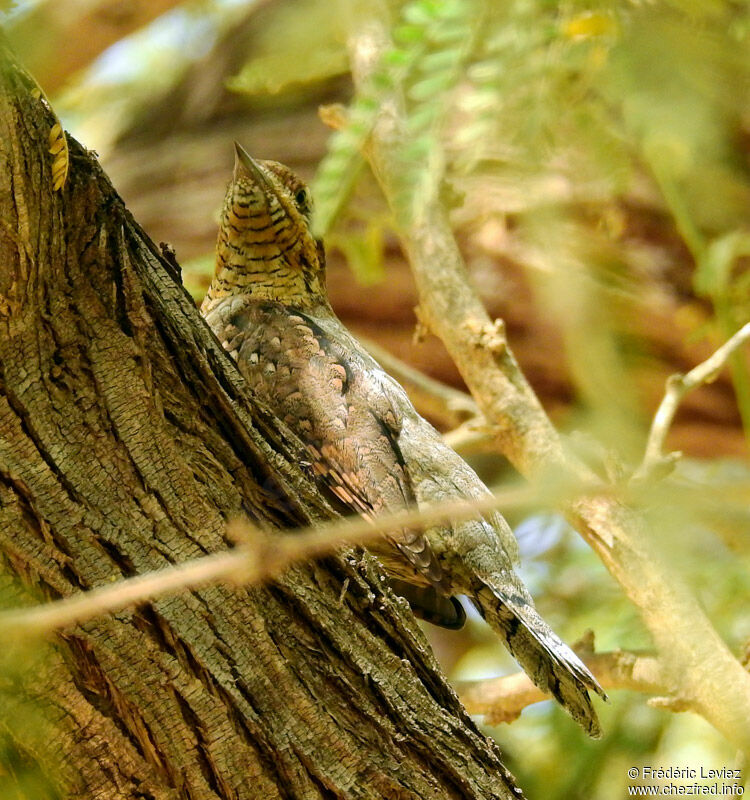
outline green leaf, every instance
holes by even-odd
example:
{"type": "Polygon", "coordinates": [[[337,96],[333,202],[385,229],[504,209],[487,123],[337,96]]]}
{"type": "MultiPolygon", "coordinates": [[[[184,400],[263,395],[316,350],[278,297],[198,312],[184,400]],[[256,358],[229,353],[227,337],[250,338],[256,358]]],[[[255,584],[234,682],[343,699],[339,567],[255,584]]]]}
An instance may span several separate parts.
{"type": "Polygon", "coordinates": [[[323,11],[315,0],[298,0],[293,4],[280,4],[269,13],[270,17],[258,30],[257,38],[253,42],[252,55],[237,75],[226,82],[229,89],[245,94],[258,95],[278,93],[292,86],[314,83],[345,73],[348,69],[348,58],[338,16],[323,11]]]}
{"type": "Polygon", "coordinates": [[[704,256],[698,264],[694,277],[694,286],[697,293],[701,295],[715,298],[726,293],[731,282],[731,273],[737,259],[741,257],[750,257],[750,233],[743,231],[733,231],[715,239],[706,247],[704,256]]]}
{"type": "Polygon", "coordinates": [[[424,29],[416,25],[403,24],[399,26],[394,30],[393,35],[394,41],[401,44],[411,44],[423,41],[425,37],[424,29]]]}
{"type": "Polygon", "coordinates": [[[429,77],[414,84],[410,88],[408,92],[409,98],[416,101],[425,101],[434,100],[439,101],[444,93],[453,87],[456,78],[452,72],[444,73],[435,73],[429,77]]]}

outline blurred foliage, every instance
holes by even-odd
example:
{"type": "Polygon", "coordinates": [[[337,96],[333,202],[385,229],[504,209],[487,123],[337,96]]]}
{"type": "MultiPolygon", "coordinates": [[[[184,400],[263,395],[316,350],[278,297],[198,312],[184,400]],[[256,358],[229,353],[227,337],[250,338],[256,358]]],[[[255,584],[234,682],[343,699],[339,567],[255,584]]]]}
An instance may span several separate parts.
{"type": "MultiPolygon", "coordinates": [[[[43,677],[49,666],[52,647],[48,643],[35,640],[27,642],[5,640],[0,651],[0,800],[56,800],[62,796],[57,783],[53,763],[59,770],[62,756],[54,736],[54,726],[48,724],[48,720],[55,718],[55,711],[43,697],[43,677]]],[[[5,558],[0,558],[0,607],[5,608],[44,602],[41,593],[22,588],[5,558]]]]}
{"type": "MultiPolygon", "coordinates": [[[[330,245],[343,251],[361,282],[376,281],[382,273],[384,242],[392,229],[416,218],[426,198],[448,196],[456,225],[494,223],[502,256],[523,264],[543,313],[561,329],[575,401],[561,427],[583,430],[626,465],[640,458],[648,419],[636,370],[651,358],[648,345],[635,334],[633,321],[649,312],[642,286],[668,269],[630,235],[627,211],[642,206],[657,210],[661,230],[674,235],[692,267],[692,290],[705,302],[690,335],[716,346],[750,317],[750,0],[598,0],[426,0],[339,2],[335,14],[324,0],[284,0],[267,4],[265,22],[243,67],[226,84],[233,90],[255,98],[325,81],[348,69],[347,32],[372,14],[387,18],[392,41],[368,83],[358,89],[330,143],[315,180],[316,224],[330,245]],[[362,154],[379,111],[396,101],[407,113],[398,193],[391,216],[368,201],[360,187],[371,178],[362,154]]],[[[734,755],[718,734],[696,716],[670,714],[648,707],[643,696],[615,691],[602,712],[605,739],[597,745],[587,741],[551,701],[530,708],[511,726],[488,730],[503,746],[510,767],[530,798],[611,798],[625,796],[628,767],[639,764],[733,766],[734,755]]],[[[740,652],[750,638],[750,472],[746,463],[681,462],[672,478],[627,499],[640,508],[734,652],[740,652]]],[[[596,557],[553,511],[521,508],[508,515],[519,533],[524,575],[543,614],[566,640],[575,641],[589,627],[597,632],[597,649],[648,649],[651,644],[635,610],[596,557]]],[[[170,84],[252,5],[218,1],[185,5],[108,54],[63,99],[62,111],[70,122],[107,124],[113,131],[137,102],[147,102],[159,86],[170,84]]],[[[486,627],[475,619],[464,634],[451,633],[455,678],[515,672],[516,666],[486,627]]],[[[745,356],[732,362],[734,384],[746,429],[750,429],[750,380],[745,356]]],[[[186,279],[211,270],[209,257],[185,265],[186,279]]],[[[430,629],[438,649],[447,637],[430,629]]]]}
{"type": "MultiPolygon", "coordinates": [[[[397,102],[408,113],[394,214],[407,222],[444,182],[480,176],[480,190],[491,181],[515,187],[515,201],[493,205],[493,212],[504,214],[520,249],[537,268],[537,289],[564,332],[572,370],[591,431],[632,459],[640,451],[641,423],[637,387],[627,379],[630,363],[644,355],[623,333],[622,315],[632,314],[631,257],[618,225],[617,205],[622,195],[659,195],[695,261],[695,289],[715,306],[715,318],[702,334],[720,342],[744,322],[750,311],[747,272],[750,189],[748,151],[750,104],[750,14],[747,2],[692,2],[652,4],[518,1],[500,4],[481,0],[417,0],[393,7],[392,45],[352,102],[347,125],[333,135],[316,179],[317,224],[321,232],[328,230],[351,189],[368,132],[382,104],[397,102]],[[612,382],[611,374],[623,375],[624,381],[612,382]]],[[[744,361],[733,360],[735,386],[746,426],[750,418],[750,382],[744,361]]]]}
{"type": "Polygon", "coordinates": [[[237,76],[229,80],[228,86],[237,91],[250,94],[265,93],[275,93],[294,84],[304,84],[324,80],[348,72],[348,61],[344,47],[344,31],[341,18],[338,14],[320,13],[320,3],[315,0],[297,0],[297,2],[280,4],[278,10],[260,32],[253,56],[237,76]],[[299,25],[300,19],[305,19],[315,24],[299,25]],[[306,58],[294,58],[292,53],[304,53],[306,58]]]}

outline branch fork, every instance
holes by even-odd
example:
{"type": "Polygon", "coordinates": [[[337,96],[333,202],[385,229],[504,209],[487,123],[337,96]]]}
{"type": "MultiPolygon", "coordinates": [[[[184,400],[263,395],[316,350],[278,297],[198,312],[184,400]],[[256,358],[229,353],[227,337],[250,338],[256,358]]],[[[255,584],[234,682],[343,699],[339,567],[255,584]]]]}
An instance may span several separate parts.
{"type": "Polygon", "coordinates": [[[664,396],[653,419],[647,442],[643,461],[632,477],[631,482],[634,486],[650,480],[666,477],[674,468],[681,456],[681,452],[664,453],[665,441],[675,415],[682,400],[690,391],[714,381],[734,353],[750,339],[750,321],[740,329],[707,359],[685,374],[673,374],[667,378],[664,396]]]}

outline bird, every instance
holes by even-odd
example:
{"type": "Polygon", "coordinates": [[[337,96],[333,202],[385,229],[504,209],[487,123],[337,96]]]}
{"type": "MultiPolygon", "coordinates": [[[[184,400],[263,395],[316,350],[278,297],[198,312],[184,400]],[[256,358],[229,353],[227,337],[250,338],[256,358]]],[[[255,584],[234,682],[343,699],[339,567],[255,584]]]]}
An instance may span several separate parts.
{"type": "MultiPolygon", "coordinates": [[[[235,165],[222,208],[216,247],[216,270],[201,306],[202,315],[226,351],[234,359],[255,397],[272,409],[303,443],[318,484],[348,513],[372,519],[381,514],[426,507],[451,500],[486,498],[490,492],[471,467],[443,441],[438,431],[416,411],[402,386],[383,370],[336,316],[327,297],[324,247],[312,230],[313,203],[308,187],[295,173],[279,162],[254,159],[235,142],[235,165]]],[[[428,620],[454,629],[462,625],[466,615],[457,596],[467,596],[534,683],[555,698],[590,736],[602,735],[590,691],[607,699],[600,685],[579,657],[556,635],[537,612],[532,597],[514,570],[519,558],[516,537],[499,511],[429,527],[396,531],[370,548],[380,559],[394,586],[428,620]]]]}

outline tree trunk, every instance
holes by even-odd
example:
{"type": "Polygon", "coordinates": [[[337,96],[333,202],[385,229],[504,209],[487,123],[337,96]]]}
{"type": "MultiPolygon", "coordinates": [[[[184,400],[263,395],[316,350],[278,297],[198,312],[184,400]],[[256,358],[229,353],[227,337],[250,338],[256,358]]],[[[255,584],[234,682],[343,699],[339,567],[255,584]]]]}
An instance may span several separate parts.
{"type": "MultiPolygon", "coordinates": [[[[136,224],[91,155],[70,140],[70,174],[62,192],[53,192],[48,137],[54,119],[0,39],[0,374],[0,587],[5,605],[21,605],[64,596],[229,547],[224,520],[241,512],[265,527],[289,528],[332,515],[307,473],[299,444],[268,410],[254,403],[236,369],[206,327],[171,267],[136,224]]],[[[273,583],[262,587],[213,586],[161,599],[64,630],[47,642],[15,647],[0,668],[0,720],[7,774],[32,776],[36,764],[47,777],[47,794],[91,798],[507,798],[520,796],[493,743],[478,732],[442,676],[414,619],[384,586],[378,564],[372,558],[349,552],[291,569],[273,583]]]]}

